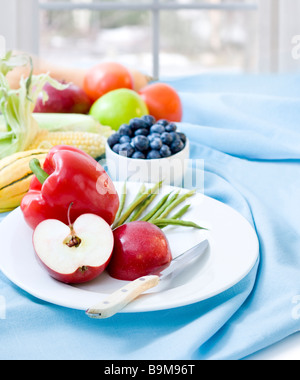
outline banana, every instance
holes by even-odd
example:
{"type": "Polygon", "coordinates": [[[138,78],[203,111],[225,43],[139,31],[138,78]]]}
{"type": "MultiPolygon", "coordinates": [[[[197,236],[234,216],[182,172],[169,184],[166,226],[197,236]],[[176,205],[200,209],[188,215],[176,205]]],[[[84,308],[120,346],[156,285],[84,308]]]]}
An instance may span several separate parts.
{"type": "Polygon", "coordinates": [[[9,212],[20,206],[23,197],[28,192],[33,175],[32,171],[30,170],[29,163],[31,159],[36,158],[43,164],[48,153],[48,150],[32,150],[24,152],[17,153],[0,160],[0,213],[9,212]]]}

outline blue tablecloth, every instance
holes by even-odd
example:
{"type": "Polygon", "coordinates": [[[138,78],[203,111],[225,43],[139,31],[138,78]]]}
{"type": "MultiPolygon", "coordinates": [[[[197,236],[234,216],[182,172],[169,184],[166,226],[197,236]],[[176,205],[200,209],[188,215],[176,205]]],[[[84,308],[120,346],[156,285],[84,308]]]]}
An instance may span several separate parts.
{"type": "Polygon", "coordinates": [[[247,277],[231,289],[209,300],[178,309],[138,314],[120,314],[111,319],[103,320],[90,320],[81,312],[67,309],[49,304],[30,296],[13,284],[0,273],[0,294],[6,305],[6,316],[0,320],[0,359],[196,359],[241,359],[284,338],[300,329],[300,164],[300,76],[202,75],[194,77],[177,79],[168,81],[180,92],[184,107],[184,122],[181,128],[188,136],[192,143],[191,152],[193,158],[205,158],[205,194],[232,206],[248,219],[256,230],[260,244],[260,259],[247,277]]]}

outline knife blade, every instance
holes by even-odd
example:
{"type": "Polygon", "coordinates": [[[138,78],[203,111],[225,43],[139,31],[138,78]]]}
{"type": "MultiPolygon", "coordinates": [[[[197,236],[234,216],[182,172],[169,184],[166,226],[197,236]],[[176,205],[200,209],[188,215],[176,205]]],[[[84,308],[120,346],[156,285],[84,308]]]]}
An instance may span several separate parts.
{"type": "Polygon", "coordinates": [[[172,260],[169,266],[158,273],[148,275],[131,282],[115,292],[101,302],[90,308],[86,312],[87,316],[94,319],[103,319],[111,317],[120,311],[140,295],[146,291],[157,286],[163,281],[169,280],[174,278],[181,273],[197,259],[203,255],[209,246],[208,240],[204,240],[199,244],[180,255],[172,260]]]}

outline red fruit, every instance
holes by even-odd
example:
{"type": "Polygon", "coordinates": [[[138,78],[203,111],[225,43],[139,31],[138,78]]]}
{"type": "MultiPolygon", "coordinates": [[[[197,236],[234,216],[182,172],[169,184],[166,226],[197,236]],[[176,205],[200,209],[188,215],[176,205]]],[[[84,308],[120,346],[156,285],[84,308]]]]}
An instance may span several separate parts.
{"type": "Polygon", "coordinates": [[[111,91],[124,88],[133,90],[134,84],[133,77],[129,70],[122,65],[118,63],[101,63],[88,71],[85,77],[84,82],[84,90],[91,100],[94,102],[107,93],[111,91]]]}
{"type": "Polygon", "coordinates": [[[123,225],[114,231],[114,249],[110,263],[107,270],[112,277],[120,280],[131,281],[157,271],[169,265],[172,259],[171,250],[167,238],[160,228],[148,222],[138,221],[123,225]]]}
{"type": "Polygon", "coordinates": [[[55,88],[49,84],[46,84],[43,89],[48,95],[49,99],[44,103],[42,94],[39,95],[34,111],[36,113],[65,113],[84,114],[88,113],[92,105],[91,101],[84,91],[84,90],[74,84],[70,84],[67,89],[63,90],[59,90],[55,88]]]}
{"type": "Polygon", "coordinates": [[[93,214],[86,214],[79,217],[73,225],[68,226],[57,220],[47,220],[39,224],[35,230],[33,237],[33,244],[38,259],[50,275],[52,277],[61,282],[69,284],[78,284],[87,282],[92,280],[99,276],[106,268],[110,259],[113,249],[114,242],[111,228],[103,219],[93,214]]]}
{"type": "Polygon", "coordinates": [[[70,204],[73,203],[72,213],[72,217],[76,219],[83,214],[90,213],[100,216],[110,225],[114,222],[119,206],[119,196],[111,179],[105,170],[99,163],[86,153],[72,146],[54,146],[49,152],[46,158],[42,169],[34,171],[36,174],[48,177],[41,182],[35,175],[31,181],[29,190],[25,195],[21,203],[21,209],[26,222],[33,230],[43,221],[49,219],[56,219],[67,224],[67,210],[70,204]]]}
{"type": "Polygon", "coordinates": [[[138,92],[147,105],[149,110],[150,115],[154,116],[156,120],[165,119],[171,122],[182,122],[183,112],[182,103],[178,93],[170,86],[166,84],[162,83],[154,83],[156,84],[151,84],[145,87],[138,92]]]}

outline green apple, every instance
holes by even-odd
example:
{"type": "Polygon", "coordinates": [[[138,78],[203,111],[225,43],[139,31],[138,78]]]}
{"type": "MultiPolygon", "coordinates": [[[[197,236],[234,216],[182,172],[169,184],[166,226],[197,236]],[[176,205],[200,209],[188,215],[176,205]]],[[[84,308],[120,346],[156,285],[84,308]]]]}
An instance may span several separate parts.
{"type": "Polygon", "coordinates": [[[126,89],[118,89],[110,92],[103,96],[95,102],[91,108],[90,113],[93,117],[103,125],[109,126],[117,131],[122,124],[127,124],[134,118],[139,118],[150,113],[149,112],[146,104],[139,94],[132,90],[126,89]]]}

